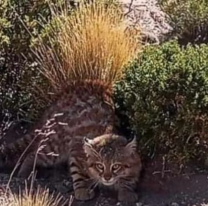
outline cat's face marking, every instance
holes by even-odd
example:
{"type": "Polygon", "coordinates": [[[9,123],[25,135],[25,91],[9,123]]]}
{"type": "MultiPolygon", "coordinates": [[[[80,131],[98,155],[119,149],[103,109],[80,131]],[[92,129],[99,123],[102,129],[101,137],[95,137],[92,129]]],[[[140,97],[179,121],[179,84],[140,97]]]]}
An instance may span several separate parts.
{"type": "Polygon", "coordinates": [[[103,135],[96,138],[92,140],[85,139],[84,145],[84,149],[87,156],[87,162],[89,174],[91,177],[104,185],[109,186],[113,185],[118,182],[120,178],[126,178],[132,174],[132,170],[134,166],[136,155],[136,138],[129,142],[128,143],[125,137],[114,135],[113,136],[109,134],[110,135],[103,135]]]}

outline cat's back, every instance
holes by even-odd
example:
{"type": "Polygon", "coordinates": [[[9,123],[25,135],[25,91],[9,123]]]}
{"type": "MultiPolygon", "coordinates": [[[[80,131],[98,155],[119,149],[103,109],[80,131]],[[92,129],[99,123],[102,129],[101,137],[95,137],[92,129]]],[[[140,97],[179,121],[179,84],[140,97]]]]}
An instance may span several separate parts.
{"type": "Polygon", "coordinates": [[[112,131],[114,122],[114,110],[110,93],[106,85],[95,81],[87,81],[75,84],[71,88],[66,90],[57,96],[56,100],[46,110],[32,131],[24,136],[24,137],[13,143],[8,145],[1,150],[1,158],[7,160],[6,163],[0,163],[0,165],[10,164],[13,165],[14,156],[18,158],[24,151],[27,148],[26,156],[29,153],[36,153],[41,147],[41,152],[45,154],[59,154],[61,161],[67,156],[71,149],[73,143],[73,148],[78,148],[75,150],[80,151],[81,144],[83,137],[92,138],[112,131]],[[9,163],[10,159],[12,163],[9,163]]]}
{"type": "Polygon", "coordinates": [[[63,138],[78,138],[84,137],[93,138],[94,136],[98,136],[104,133],[106,129],[110,129],[113,127],[114,119],[114,110],[111,98],[109,96],[108,90],[106,89],[106,85],[99,84],[96,82],[85,82],[86,86],[78,84],[80,86],[75,85],[69,90],[64,91],[57,99],[57,101],[51,105],[45,113],[39,123],[39,128],[36,128],[36,131],[41,134],[42,133],[49,136],[53,134],[54,138],[58,138],[59,142],[63,138]]]}

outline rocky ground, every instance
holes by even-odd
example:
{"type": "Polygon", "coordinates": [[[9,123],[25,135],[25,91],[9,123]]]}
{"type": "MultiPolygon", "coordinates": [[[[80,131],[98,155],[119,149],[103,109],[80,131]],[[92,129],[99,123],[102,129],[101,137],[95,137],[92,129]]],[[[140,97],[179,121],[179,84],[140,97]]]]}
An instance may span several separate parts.
{"type": "MultiPolygon", "coordinates": [[[[145,165],[145,171],[141,178],[141,182],[139,185],[139,202],[135,204],[130,204],[118,203],[116,200],[116,195],[110,191],[103,189],[99,191],[97,196],[94,200],[87,202],[79,202],[74,200],[72,204],[74,206],[111,206],[118,205],[122,206],[126,205],[131,206],[135,205],[136,206],[203,206],[204,204],[208,204],[208,171],[204,171],[192,166],[187,167],[179,174],[171,167],[164,167],[160,158],[159,158],[145,165]]],[[[167,23],[165,14],[159,8],[156,0],[120,0],[124,7],[127,22],[132,26],[138,26],[142,27],[143,33],[146,39],[150,39],[152,42],[157,44],[166,39],[172,30],[171,26],[167,23]]],[[[60,192],[66,199],[73,195],[72,183],[70,179],[66,177],[65,169],[60,167],[57,171],[51,170],[39,172],[44,175],[38,177],[38,178],[34,185],[40,184],[42,187],[47,186],[51,191],[60,192]]],[[[24,180],[13,178],[10,183],[10,187],[13,192],[18,192],[20,186],[24,187],[24,180]]],[[[12,128],[19,132],[19,135],[12,130],[8,132],[5,138],[8,142],[12,141],[13,137],[21,136],[21,135],[20,128],[12,128]]],[[[6,186],[9,180],[9,175],[3,173],[3,171],[0,171],[0,186],[6,186]]]]}

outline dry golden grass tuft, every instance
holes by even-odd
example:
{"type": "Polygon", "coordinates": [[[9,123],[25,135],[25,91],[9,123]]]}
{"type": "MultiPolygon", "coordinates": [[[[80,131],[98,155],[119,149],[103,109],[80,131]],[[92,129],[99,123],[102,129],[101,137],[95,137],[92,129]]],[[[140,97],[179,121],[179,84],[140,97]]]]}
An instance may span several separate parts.
{"type": "MultiPolygon", "coordinates": [[[[18,195],[13,193],[9,190],[6,192],[0,192],[0,205],[3,206],[59,206],[63,205],[62,197],[58,195],[49,194],[49,190],[45,188],[44,189],[38,186],[38,187],[34,192],[32,188],[27,189],[29,188],[26,185],[25,190],[21,191],[20,192],[18,195]]],[[[71,198],[69,201],[68,206],[70,206],[72,203],[73,199],[71,198]]]]}
{"type": "Polygon", "coordinates": [[[24,153],[26,152],[29,147],[30,146],[28,146],[20,157],[10,175],[10,177],[6,187],[1,187],[0,185],[0,206],[59,206],[66,205],[66,202],[68,202],[68,206],[71,206],[73,200],[72,196],[69,196],[68,200],[63,201],[65,200],[64,199],[60,194],[56,195],[53,193],[49,193],[49,189],[40,187],[40,185],[39,184],[36,188],[35,186],[36,172],[35,170],[37,161],[37,156],[39,152],[41,152],[42,149],[44,145],[43,145],[45,141],[41,141],[39,144],[38,149],[35,156],[35,160],[33,164],[33,169],[27,180],[25,180],[24,190],[19,188],[19,190],[18,194],[13,193],[10,188],[10,184],[12,180],[14,172],[15,172],[19,165],[19,163],[23,157],[24,153]],[[28,186],[28,179],[30,183],[28,186]]]}
{"type": "Polygon", "coordinates": [[[14,206],[59,206],[61,199],[60,197],[55,197],[52,195],[50,195],[48,189],[40,189],[40,187],[38,187],[34,194],[29,190],[25,189],[25,191],[23,191],[23,194],[17,195],[13,195],[14,197],[14,202],[15,202],[14,206]]]}
{"type": "Polygon", "coordinates": [[[34,49],[34,52],[37,58],[42,72],[49,81],[51,86],[55,89],[59,89],[63,86],[70,85],[74,80],[78,80],[78,81],[87,79],[94,80],[103,80],[109,83],[112,83],[122,77],[125,66],[130,60],[136,56],[141,49],[140,32],[139,30],[127,28],[127,27],[124,21],[124,17],[120,7],[114,4],[109,4],[106,6],[105,1],[99,1],[97,4],[96,2],[87,4],[80,3],[80,5],[69,15],[65,8],[59,13],[55,8],[51,8],[54,16],[53,26],[49,29],[50,36],[49,41],[44,41],[44,39],[40,39],[39,46],[34,49]],[[54,29],[55,24],[58,29],[54,29]]]}

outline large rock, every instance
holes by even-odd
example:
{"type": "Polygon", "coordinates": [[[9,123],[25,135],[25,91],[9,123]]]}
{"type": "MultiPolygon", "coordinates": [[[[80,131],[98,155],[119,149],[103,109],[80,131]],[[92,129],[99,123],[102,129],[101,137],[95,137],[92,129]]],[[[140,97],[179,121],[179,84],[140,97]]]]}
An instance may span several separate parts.
{"type": "Polygon", "coordinates": [[[144,39],[151,42],[152,43],[156,43],[156,44],[160,43],[168,38],[173,29],[172,28],[168,23],[167,18],[168,18],[166,14],[162,11],[157,2],[159,0],[119,0],[119,1],[123,7],[126,18],[126,20],[129,26],[137,27],[142,29],[142,33],[144,37],[144,39]]]}

